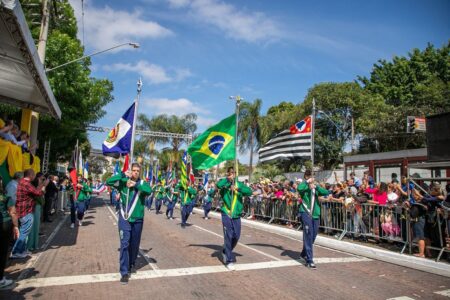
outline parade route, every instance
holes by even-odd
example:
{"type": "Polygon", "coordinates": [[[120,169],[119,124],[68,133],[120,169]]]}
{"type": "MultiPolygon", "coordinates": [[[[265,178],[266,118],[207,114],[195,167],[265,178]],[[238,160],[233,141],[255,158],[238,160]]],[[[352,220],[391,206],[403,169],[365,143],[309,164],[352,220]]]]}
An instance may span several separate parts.
{"type": "Polygon", "coordinates": [[[390,264],[321,247],[314,247],[318,270],[307,269],[299,259],[301,242],[295,239],[253,228],[243,226],[240,242],[235,249],[237,258],[236,271],[230,271],[221,264],[222,228],[220,220],[213,218],[205,221],[197,212],[187,220],[191,225],[182,230],[180,225],[179,210],[175,209],[176,220],[167,220],[164,214],[156,215],[154,210],[146,212],[139,257],[137,263],[137,273],[133,274],[128,285],[120,285],[118,269],[119,242],[116,214],[104,198],[98,197],[92,200],[92,206],[85,218],[83,226],[70,229],[69,219],[65,218],[62,225],[49,242],[44,252],[33,255],[33,262],[12,291],[0,291],[0,299],[217,299],[436,299],[449,299],[450,282],[448,278],[390,264]]]}

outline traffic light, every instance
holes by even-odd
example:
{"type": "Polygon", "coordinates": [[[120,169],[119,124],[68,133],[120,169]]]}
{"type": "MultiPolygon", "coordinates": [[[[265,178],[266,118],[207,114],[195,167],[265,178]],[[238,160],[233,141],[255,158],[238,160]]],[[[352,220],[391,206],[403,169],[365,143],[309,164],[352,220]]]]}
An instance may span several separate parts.
{"type": "Polygon", "coordinates": [[[407,133],[415,133],[416,125],[416,121],[414,116],[407,116],[407,133]]]}

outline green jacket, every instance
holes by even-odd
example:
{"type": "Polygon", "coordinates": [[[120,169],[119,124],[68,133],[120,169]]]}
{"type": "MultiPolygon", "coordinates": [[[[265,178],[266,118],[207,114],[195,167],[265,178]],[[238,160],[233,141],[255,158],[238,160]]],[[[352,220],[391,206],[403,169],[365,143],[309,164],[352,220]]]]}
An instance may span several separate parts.
{"type": "MultiPolygon", "coordinates": [[[[148,183],[140,179],[133,188],[128,188],[126,185],[128,179],[123,172],[110,178],[105,181],[108,186],[114,186],[120,194],[121,209],[121,213],[124,218],[122,211],[126,212],[125,211],[125,207],[128,195],[129,206],[131,205],[131,201],[134,197],[135,193],[139,193],[135,207],[128,219],[129,222],[133,222],[144,217],[145,205],[145,197],[151,194],[152,190],[148,183]]],[[[127,209],[130,211],[130,208],[127,209]]]]}
{"type": "Polygon", "coordinates": [[[155,198],[159,200],[164,199],[166,196],[166,191],[165,187],[161,185],[157,185],[154,189],[155,198]]]}
{"type": "Polygon", "coordinates": [[[217,187],[221,196],[222,200],[222,206],[221,208],[222,212],[228,215],[232,218],[240,218],[242,213],[243,207],[243,202],[242,198],[245,196],[249,196],[252,194],[252,190],[247,186],[241,182],[238,182],[238,186],[237,193],[233,194],[231,190],[231,185],[234,184],[227,179],[228,178],[223,178],[217,182],[217,187]]]}
{"type": "Polygon", "coordinates": [[[176,187],[174,188],[168,187],[166,193],[168,200],[172,202],[177,202],[179,198],[179,191],[176,187]]]}
{"type": "Polygon", "coordinates": [[[206,202],[208,202],[208,203],[213,201],[216,191],[215,188],[210,188],[207,193],[206,202]]]}
{"type": "Polygon", "coordinates": [[[175,189],[181,194],[179,196],[181,201],[181,205],[185,206],[186,205],[190,205],[192,201],[192,200],[196,195],[197,193],[196,189],[193,188],[189,186],[187,189],[187,190],[182,187],[181,183],[178,183],[175,189]]]}
{"type": "Polygon", "coordinates": [[[79,191],[77,200],[78,202],[82,202],[86,201],[91,196],[88,194],[92,192],[92,190],[87,184],[83,182],[83,184],[82,182],[83,188],[79,191]]]}
{"type": "Polygon", "coordinates": [[[311,215],[313,219],[320,219],[320,204],[318,198],[320,196],[326,196],[329,194],[327,190],[323,188],[316,184],[315,193],[314,206],[311,210],[312,203],[311,202],[312,191],[309,187],[309,184],[304,180],[297,188],[302,200],[302,204],[299,207],[299,212],[307,212],[311,215]],[[305,208],[306,205],[307,211],[305,208]]]}

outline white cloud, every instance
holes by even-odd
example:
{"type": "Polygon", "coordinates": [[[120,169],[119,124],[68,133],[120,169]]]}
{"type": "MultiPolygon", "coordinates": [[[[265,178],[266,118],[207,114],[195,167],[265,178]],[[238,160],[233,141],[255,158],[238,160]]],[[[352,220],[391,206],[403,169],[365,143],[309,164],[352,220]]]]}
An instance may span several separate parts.
{"type": "Polygon", "coordinates": [[[185,98],[174,99],[162,98],[156,99],[146,99],[142,101],[143,105],[148,108],[151,108],[151,111],[155,114],[165,114],[181,116],[189,113],[204,114],[209,114],[208,110],[204,108],[199,104],[191,101],[185,98]]]}
{"type": "MultiPolygon", "coordinates": [[[[144,19],[139,11],[129,12],[121,10],[114,10],[107,5],[102,8],[94,7],[92,1],[85,1],[84,29],[85,35],[85,41],[86,45],[96,50],[100,50],[123,43],[130,42],[138,42],[144,39],[153,38],[161,38],[169,36],[173,34],[170,30],[152,21],[144,19]]],[[[76,16],[78,21],[79,31],[79,38],[82,39],[82,22],[81,1],[75,0],[70,0],[70,4],[74,7],[76,16]]],[[[131,47],[120,47],[116,51],[131,49],[131,47]]]]}
{"type": "Polygon", "coordinates": [[[170,6],[176,8],[185,7],[185,6],[189,5],[190,1],[191,0],[168,0],[170,6]]]}
{"type": "Polygon", "coordinates": [[[136,64],[124,63],[118,63],[108,66],[104,66],[105,70],[112,71],[118,71],[133,72],[137,73],[142,76],[143,76],[144,80],[149,82],[153,84],[160,84],[164,83],[175,82],[183,80],[188,77],[193,76],[189,69],[175,69],[174,71],[170,72],[164,68],[158,65],[150,63],[144,60],[139,60],[136,64]]]}
{"type": "Polygon", "coordinates": [[[228,36],[237,40],[243,40],[249,42],[269,42],[283,38],[284,34],[279,25],[273,20],[263,13],[259,12],[251,12],[239,9],[234,6],[218,0],[167,0],[172,8],[187,8],[197,21],[211,25],[223,31],[228,36]]]}

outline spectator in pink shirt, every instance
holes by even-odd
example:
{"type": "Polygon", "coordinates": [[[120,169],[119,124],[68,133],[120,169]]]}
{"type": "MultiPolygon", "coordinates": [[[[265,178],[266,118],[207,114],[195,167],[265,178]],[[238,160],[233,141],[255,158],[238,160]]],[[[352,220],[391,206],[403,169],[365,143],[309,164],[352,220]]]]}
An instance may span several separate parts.
{"type": "Polygon", "coordinates": [[[377,204],[384,206],[387,202],[387,184],[383,182],[379,182],[375,188],[366,188],[364,192],[372,195],[372,201],[377,204]]]}

